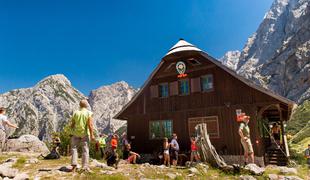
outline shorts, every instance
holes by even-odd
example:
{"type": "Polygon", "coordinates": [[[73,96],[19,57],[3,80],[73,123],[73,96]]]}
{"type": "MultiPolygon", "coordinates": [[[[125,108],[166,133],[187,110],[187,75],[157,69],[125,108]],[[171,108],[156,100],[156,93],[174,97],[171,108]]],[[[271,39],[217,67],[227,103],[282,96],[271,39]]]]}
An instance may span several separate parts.
{"type": "Polygon", "coordinates": [[[134,157],[136,155],[132,155],[128,157],[127,162],[129,163],[133,163],[134,157]]]}
{"type": "Polygon", "coordinates": [[[198,156],[199,155],[197,150],[193,150],[195,151],[191,151],[191,155],[194,156],[198,156]]]}
{"type": "Polygon", "coordinates": [[[169,150],[164,150],[164,154],[170,155],[169,154],[169,150]]]}
{"type": "Polygon", "coordinates": [[[171,158],[172,160],[176,160],[177,162],[178,158],[178,151],[174,150],[172,150],[171,154],[171,158]]]}
{"type": "Polygon", "coordinates": [[[254,152],[253,149],[253,147],[250,139],[249,138],[246,140],[241,140],[241,143],[246,154],[250,154],[254,152]]]}

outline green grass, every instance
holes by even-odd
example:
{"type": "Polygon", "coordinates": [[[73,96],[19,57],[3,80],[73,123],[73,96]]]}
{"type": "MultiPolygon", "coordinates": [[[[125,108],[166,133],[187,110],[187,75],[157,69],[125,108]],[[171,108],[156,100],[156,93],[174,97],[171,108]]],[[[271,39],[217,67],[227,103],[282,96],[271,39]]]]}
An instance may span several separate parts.
{"type": "Polygon", "coordinates": [[[23,167],[24,167],[24,166],[26,162],[26,158],[25,157],[22,157],[18,158],[17,162],[11,167],[19,169],[23,167]]]}
{"type": "Polygon", "coordinates": [[[296,142],[300,141],[306,137],[308,137],[310,132],[310,101],[305,101],[305,102],[297,107],[294,111],[292,117],[288,122],[287,131],[288,134],[293,135],[293,138],[290,140],[294,143],[298,143],[296,142]]]}

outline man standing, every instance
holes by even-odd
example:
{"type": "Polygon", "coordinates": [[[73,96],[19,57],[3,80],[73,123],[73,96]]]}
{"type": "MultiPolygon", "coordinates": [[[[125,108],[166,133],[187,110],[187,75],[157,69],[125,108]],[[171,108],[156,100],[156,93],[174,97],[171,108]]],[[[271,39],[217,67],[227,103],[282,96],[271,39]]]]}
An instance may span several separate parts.
{"type": "Polygon", "coordinates": [[[101,134],[99,138],[99,146],[101,154],[101,158],[104,158],[104,150],[106,146],[106,136],[103,134],[101,134]]]}
{"type": "Polygon", "coordinates": [[[305,157],[307,160],[308,168],[310,168],[310,144],[308,144],[308,147],[305,151],[305,157]]]}
{"type": "Polygon", "coordinates": [[[123,158],[125,161],[125,154],[127,151],[126,152],[127,146],[129,143],[127,137],[128,136],[124,133],[122,136],[122,144],[123,158]]]}
{"type": "Polygon", "coordinates": [[[179,145],[177,141],[177,134],[175,133],[173,133],[172,139],[170,145],[171,143],[171,151],[172,149],[171,155],[172,161],[172,165],[176,166],[177,164],[178,159],[179,145]]]}
{"type": "Polygon", "coordinates": [[[250,116],[244,116],[243,120],[244,121],[240,123],[239,132],[239,134],[241,138],[241,143],[243,147],[244,151],[245,164],[249,163],[248,162],[248,157],[250,157],[250,163],[254,163],[254,153],[252,145],[250,138],[250,130],[248,125],[250,118],[250,116]]]}
{"type": "Polygon", "coordinates": [[[13,128],[18,128],[17,125],[10,123],[7,119],[6,112],[5,108],[0,108],[0,152],[2,152],[2,150],[3,150],[6,139],[5,127],[6,125],[13,128]]]}
{"type": "Polygon", "coordinates": [[[80,109],[74,112],[74,113],[71,120],[71,128],[72,130],[71,135],[72,135],[71,139],[71,143],[72,159],[71,158],[72,171],[75,171],[76,167],[78,163],[77,161],[78,159],[78,154],[77,150],[79,145],[82,144],[82,169],[88,171],[89,171],[89,138],[94,141],[93,127],[92,112],[88,110],[87,111],[88,104],[87,100],[83,100],[81,101],[80,102],[80,109]]]}

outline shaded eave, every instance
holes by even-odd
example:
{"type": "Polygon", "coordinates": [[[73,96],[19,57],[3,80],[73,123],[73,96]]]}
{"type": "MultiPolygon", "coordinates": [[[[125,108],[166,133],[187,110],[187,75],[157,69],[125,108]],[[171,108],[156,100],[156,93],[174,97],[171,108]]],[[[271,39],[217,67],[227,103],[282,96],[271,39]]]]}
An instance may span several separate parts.
{"type": "MultiPolygon", "coordinates": [[[[261,92],[274,98],[287,105],[289,109],[292,109],[296,104],[295,102],[288,99],[277,94],[270,90],[256,84],[238,74],[224,65],[219,61],[214,58],[205,52],[201,51],[197,53],[199,53],[204,57],[213,63],[217,66],[225,71],[242,82],[248,86],[261,92]]],[[[126,120],[128,120],[124,117],[121,117],[121,114],[134,102],[145,89],[164,63],[167,56],[171,56],[174,54],[167,54],[161,61],[145,82],[141,88],[139,92],[137,92],[131,100],[123,107],[121,111],[117,113],[114,117],[115,119],[126,120]]],[[[181,53],[183,52],[177,52],[179,53],[177,54],[181,53]]]]}

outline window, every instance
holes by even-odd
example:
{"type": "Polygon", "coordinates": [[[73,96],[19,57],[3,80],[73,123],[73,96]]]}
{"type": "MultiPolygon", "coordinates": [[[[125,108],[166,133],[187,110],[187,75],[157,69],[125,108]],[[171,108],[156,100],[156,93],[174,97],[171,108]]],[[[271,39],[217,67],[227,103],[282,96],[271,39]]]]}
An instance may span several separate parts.
{"type": "Polygon", "coordinates": [[[168,138],[172,136],[172,120],[160,120],[158,121],[150,121],[149,124],[149,131],[150,139],[164,139],[162,138],[166,137],[168,138]]]}
{"type": "Polygon", "coordinates": [[[179,89],[180,95],[188,95],[190,91],[189,90],[189,80],[187,79],[183,80],[180,80],[179,83],[179,89]]]}
{"type": "Polygon", "coordinates": [[[169,96],[168,91],[169,93],[168,84],[169,83],[163,83],[165,84],[160,84],[159,87],[159,97],[168,97],[169,96]]]}
{"type": "Polygon", "coordinates": [[[193,58],[189,59],[188,60],[188,61],[190,64],[194,66],[202,64],[199,62],[199,61],[193,58]]]}
{"type": "Polygon", "coordinates": [[[197,124],[206,123],[207,125],[207,130],[210,138],[218,138],[220,137],[219,133],[219,129],[218,118],[217,116],[209,116],[205,117],[199,117],[189,118],[188,123],[188,128],[190,137],[191,136],[195,136],[195,128],[197,124]]]}
{"type": "Polygon", "coordinates": [[[213,75],[211,74],[207,75],[201,77],[201,81],[202,91],[205,91],[203,92],[213,90],[213,75]]]}

